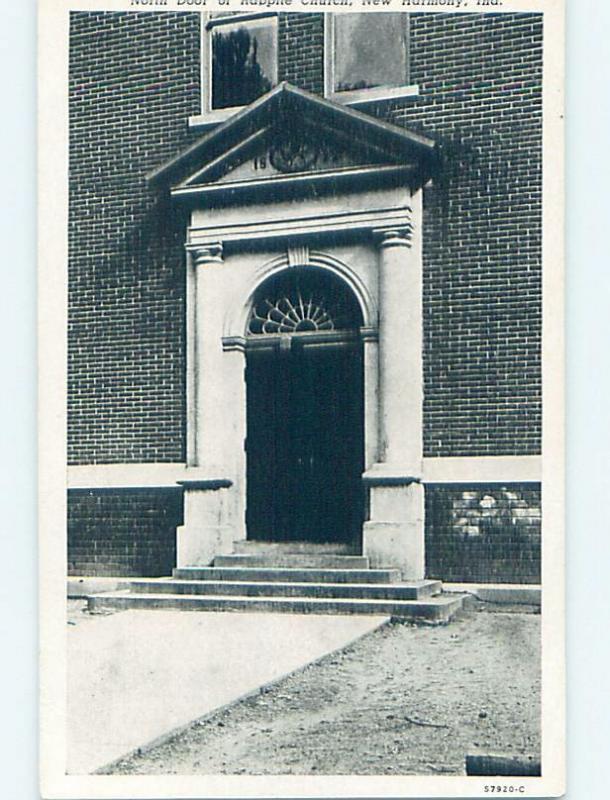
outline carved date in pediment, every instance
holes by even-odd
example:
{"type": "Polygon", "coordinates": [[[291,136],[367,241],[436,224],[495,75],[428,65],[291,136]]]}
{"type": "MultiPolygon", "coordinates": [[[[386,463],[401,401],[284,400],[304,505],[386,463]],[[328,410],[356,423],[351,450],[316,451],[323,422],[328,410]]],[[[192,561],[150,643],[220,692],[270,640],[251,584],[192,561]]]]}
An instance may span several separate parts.
{"type": "Polygon", "coordinates": [[[214,178],[219,182],[232,182],[272,177],[278,174],[296,174],[360,166],[380,162],[380,156],[364,146],[354,146],[351,151],[347,146],[317,137],[313,131],[309,131],[307,136],[290,137],[284,133],[278,132],[261,145],[257,153],[250,150],[247,155],[239,152],[223,163],[221,176],[214,178]]]}
{"type": "Polygon", "coordinates": [[[271,144],[268,153],[268,159],[271,166],[281,173],[295,173],[350,165],[346,156],[330,148],[326,144],[302,140],[292,140],[284,138],[271,144]]]}

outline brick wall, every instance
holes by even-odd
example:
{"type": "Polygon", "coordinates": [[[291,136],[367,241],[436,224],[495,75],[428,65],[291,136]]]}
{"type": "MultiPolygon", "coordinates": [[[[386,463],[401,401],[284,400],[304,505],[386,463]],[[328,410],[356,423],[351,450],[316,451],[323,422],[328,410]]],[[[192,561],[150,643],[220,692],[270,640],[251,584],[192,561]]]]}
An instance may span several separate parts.
{"type": "Polygon", "coordinates": [[[307,91],[322,94],[324,90],[324,22],[322,14],[281,14],[279,20],[278,43],[278,76],[280,81],[284,80],[307,91]]]}
{"type": "Polygon", "coordinates": [[[540,583],[540,545],[541,523],[540,486],[536,484],[508,484],[503,486],[493,485],[484,486],[426,485],[426,573],[428,577],[460,582],[540,583]]]}
{"type": "Polygon", "coordinates": [[[182,525],[182,489],[108,490],[72,490],[68,496],[68,570],[71,575],[141,576],[152,577],[170,574],[175,565],[176,547],[176,526],[182,525]]]}
{"type": "MultiPolygon", "coordinates": [[[[540,452],[540,290],[541,92],[542,32],[539,14],[411,15],[411,78],[420,88],[419,98],[369,105],[370,112],[427,133],[440,142],[446,163],[442,175],[426,193],[424,249],[425,277],[425,451],[427,455],[520,455],[540,452]]],[[[200,135],[188,131],[187,117],[200,111],[199,15],[176,13],[77,13],[72,14],[70,74],[71,114],[70,208],[69,435],[71,463],[177,461],[184,459],[184,218],[146,187],[145,174],[200,135]]],[[[321,14],[280,15],[279,76],[311,91],[323,91],[323,22],[321,14]]]]}
{"type": "Polygon", "coordinates": [[[540,453],[541,417],[541,147],[542,17],[529,14],[491,15],[414,15],[411,20],[411,78],[420,88],[420,97],[407,105],[390,107],[388,115],[391,120],[430,134],[441,146],[446,157],[443,175],[425,195],[424,272],[425,455],[522,455],[540,453]]]}
{"type": "Polygon", "coordinates": [[[146,173],[185,147],[194,134],[188,132],[187,117],[200,111],[199,48],[199,15],[175,13],[77,13],[71,14],[70,87],[69,322],[69,451],[71,463],[178,461],[184,459],[184,218],[164,200],[147,190],[146,173]]]}

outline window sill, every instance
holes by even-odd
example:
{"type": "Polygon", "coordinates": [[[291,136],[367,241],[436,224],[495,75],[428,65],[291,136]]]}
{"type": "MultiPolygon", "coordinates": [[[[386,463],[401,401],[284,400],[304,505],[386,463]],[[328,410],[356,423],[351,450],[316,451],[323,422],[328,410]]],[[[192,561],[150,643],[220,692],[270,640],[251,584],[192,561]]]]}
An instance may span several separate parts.
{"type": "Polygon", "coordinates": [[[219,109],[188,117],[188,124],[190,128],[203,128],[215,126],[226,120],[244,108],[244,106],[242,106],[219,109]]]}
{"type": "MultiPolygon", "coordinates": [[[[393,88],[383,87],[336,93],[326,96],[332,101],[338,104],[358,108],[371,103],[389,100],[405,99],[419,96],[419,85],[411,85],[393,88]]],[[[204,129],[214,127],[228,119],[243,108],[242,106],[220,109],[189,117],[188,122],[189,128],[198,129],[204,129]]]]}
{"type": "Polygon", "coordinates": [[[370,103],[388,100],[394,100],[419,96],[419,85],[409,85],[391,88],[382,87],[350,91],[338,92],[328,95],[328,99],[338,104],[358,107],[370,103]]]}

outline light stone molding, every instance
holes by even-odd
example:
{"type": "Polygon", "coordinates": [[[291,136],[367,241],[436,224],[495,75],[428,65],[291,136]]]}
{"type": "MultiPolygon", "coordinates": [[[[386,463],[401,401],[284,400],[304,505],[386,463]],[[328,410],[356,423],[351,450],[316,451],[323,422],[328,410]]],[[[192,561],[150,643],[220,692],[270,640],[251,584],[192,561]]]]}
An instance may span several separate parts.
{"type": "MultiPolygon", "coordinates": [[[[287,268],[289,264],[288,255],[281,255],[261,264],[249,285],[240,290],[240,296],[227,310],[223,327],[223,345],[227,351],[245,337],[253,299],[258,288],[268,279],[287,268]]],[[[324,252],[311,250],[308,253],[308,264],[327,270],[345,282],[357,298],[362,313],[364,324],[362,329],[369,338],[377,331],[378,315],[377,305],[365,283],[351,268],[336,257],[324,252]]]]}
{"type": "Polygon", "coordinates": [[[381,234],[390,231],[410,230],[411,205],[365,208],[358,208],[347,211],[316,212],[310,215],[302,215],[281,219],[272,219],[269,214],[261,214],[260,218],[246,221],[222,222],[210,219],[204,228],[192,225],[189,230],[187,248],[195,251],[206,248],[212,244],[235,242],[273,238],[300,237],[312,235],[333,234],[340,232],[367,232],[371,230],[379,230],[381,234]]]}
{"type": "Polygon", "coordinates": [[[423,483],[518,483],[540,482],[542,478],[542,457],[538,455],[529,456],[492,456],[448,457],[428,457],[423,459],[423,483]]]}
{"type": "Polygon", "coordinates": [[[281,186],[292,187],[304,186],[314,183],[320,185],[334,185],[364,179],[384,177],[390,179],[403,178],[406,182],[413,174],[415,169],[411,161],[404,164],[396,165],[366,167],[338,168],[321,171],[314,176],[295,173],[279,173],[267,178],[238,180],[222,183],[199,184],[192,186],[179,186],[170,190],[173,197],[193,197],[197,196],[226,197],[229,193],[233,194],[240,189],[256,190],[265,187],[273,187],[278,190],[281,186]]]}
{"type": "MultiPolygon", "coordinates": [[[[486,483],[539,483],[542,478],[542,456],[527,456],[423,457],[423,483],[461,483],[465,484],[486,483]]],[[[134,463],[130,464],[104,464],[71,466],[67,468],[68,489],[165,487],[174,487],[182,481],[210,479],[200,471],[183,463],[134,463]]]]}
{"type": "Polygon", "coordinates": [[[129,464],[101,464],[69,466],[67,472],[67,484],[69,489],[83,489],[167,487],[175,487],[178,481],[187,480],[192,474],[201,477],[199,472],[194,470],[183,463],[133,463],[129,464]]]}

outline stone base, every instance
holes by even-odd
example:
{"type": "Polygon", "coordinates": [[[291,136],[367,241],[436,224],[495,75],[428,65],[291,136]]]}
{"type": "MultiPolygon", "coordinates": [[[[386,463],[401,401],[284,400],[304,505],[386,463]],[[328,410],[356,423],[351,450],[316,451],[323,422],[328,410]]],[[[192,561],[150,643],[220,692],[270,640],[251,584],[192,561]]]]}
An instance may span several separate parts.
{"type": "Polygon", "coordinates": [[[425,572],[425,563],[422,527],[419,523],[366,521],[363,527],[363,554],[369,558],[370,565],[372,569],[389,568],[400,569],[402,580],[419,580],[424,578],[425,572]]]}
{"type": "Polygon", "coordinates": [[[231,553],[235,536],[234,514],[232,514],[234,495],[233,481],[226,478],[199,479],[195,480],[181,481],[184,488],[184,525],[177,529],[177,549],[176,557],[177,567],[198,566],[209,566],[216,556],[231,553]]]}
{"type": "Polygon", "coordinates": [[[210,566],[216,556],[230,554],[233,548],[233,529],[229,526],[205,527],[190,528],[184,526],[177,528],[177,567],[200,566],[210,566]]]}
{"type": "Polygon", "coordinates": [[[370,519],[363,525],[363,555],[369,557],[371,568],[395,568],[400,570],[402,578],[406,580],[419,580],[425,577],[424,489],[421,483],[397,475],[380,477],[371,471],[367,477],[370,495],[370,519]]]}

